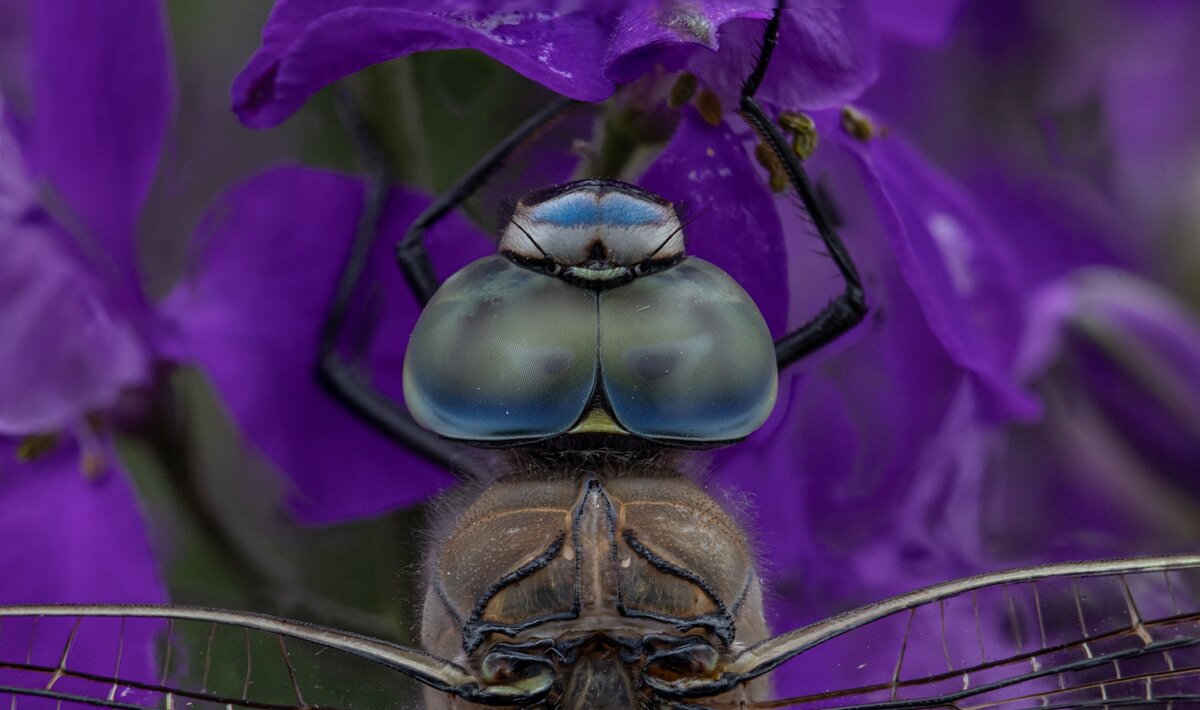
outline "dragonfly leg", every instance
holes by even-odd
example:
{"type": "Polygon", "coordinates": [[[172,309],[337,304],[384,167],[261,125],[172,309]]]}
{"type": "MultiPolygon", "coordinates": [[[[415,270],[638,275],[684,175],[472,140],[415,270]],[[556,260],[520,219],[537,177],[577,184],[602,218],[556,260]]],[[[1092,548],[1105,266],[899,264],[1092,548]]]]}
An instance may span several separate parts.
{"type": "Polygon", "coordinates": [[[413,223],[396,247],[396,259],[410,287],[423,308],[440,285],[432,265],[424,239],[425,234],[440,220],[467,200],[503,166],[511,154],[526,141],[579,103],[562,96],[526,120],[499,144],[490,151],[446,192],[433,202],[413,223]]]}
{"type": "Polygon", "coordinates": [[[344,332],[351,301],[357,289],[378,231],[379,222],[392,184],[392,176],[385,157],[370,135],[349,95],[344,92],[338,95],[338,110],[367,166],[364,200],[350,254],[341,273],[333,301],[321,329],[316,375],[322,386],[352,412],[369,423],[382,433],[419,455],[449,471],[461,468],[461,448],[438,437],[417,424],[403,406],[376,388],[367,372],[338,352],[338,343],[344,332]]]}
{"type": "Polygon", "coordinates": [[[827,344],[860,322],[867,312],[863,288],[857,269],[799,160],[755,96],[765,75],[778,38],[783,2],[779,0],[766,29],[754,70],[743,84],[738,111],[777,157],[842,277],[844,288],[821,312],[795,330],[777,339],[775,345],[778,367],[782,369],[827,344]]]}
{"type": "MultiPolygon", "coordinates": [[[[379,224],[393,180],[386,157],[371,135],[348,94],[338,95],[338,111],[367,167],[367,178],[363,205],[350,255],[342,272],[332,304],[321,331],[317,375],[323,386],[354,413],[394,440],[427,459],[449,470],[461,468],[461,447],[443,440],[417,424],[403,406],[376,388],[367,372],[338,352],[337,346],[344,332],[351,301],[359,285],[371,248],[377,237],[379,224]]],[[[415,297],[423,307],[439,286],[423,238],[436,223],[470,197],[501,167],[514,150],[577,103],[569,99],[559,99],[522,123],[499,145],[491,151],[446,193],[430,205],[410,227],[396,249],[397,260],[415,297]]]]}

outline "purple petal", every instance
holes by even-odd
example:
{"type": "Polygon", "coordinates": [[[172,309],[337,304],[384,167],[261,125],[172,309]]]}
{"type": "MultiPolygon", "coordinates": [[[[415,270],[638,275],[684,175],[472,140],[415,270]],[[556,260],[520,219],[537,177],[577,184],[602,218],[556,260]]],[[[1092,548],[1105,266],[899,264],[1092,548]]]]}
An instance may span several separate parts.
{"type": "Polygon", "coordinates": [[[1011,275],[1022,291],[1029,292],[1059,279],[1078,268],[1089,265],[1132,266],[1142,258],[1130,237],[1138,228],[1135,222],[1108,199],[1076,180],[1059,180],[1042,175],[1005,176],[991,174],[971,180],[967,186],[978,204],[985,208],[991,221],[1003,225],[1005,244],[1019,260],[1021,266],[1011,275]]]}
{"type": "Polygon", "coordinates": [[[727,0],[702,0],[688,5],[671,5],[652,3],[633,3],[624,9],[617,21],[617,31],[609,47],[609,65],[620,61],[630,53],[654,50],[665,46],[692,44],[715,50],[719,47],[718,31],[725,23],[738,18],[755,18],[763,20],[769,18],[772,6],[771,2],[731,2],[727,0]]]}
{"type": "MultiPolygon", "coordinates": [[[[1008,510],[1007,524],[997,530],[989,493],[1006,482],[1005,472],[988,467],[1005,432],[984,416],[975,385],[933,333],[897,264],[884,253],[888,239],[845,200],[854,193],[836,189],[848,219],[843,234],[867,276],[872,313],[869,337],[855,339],[781,388],[779,406],[765,427],[747,441],[716,454],[717,481],[746,493],[756,520],[756,539],[764,565],[769,621],[777,632],[935,581],[1006,566],[1026,553],[1007,548],[1029,526],[1045,522],[1058,533],[1069,525],[1054,518],[1031,520],[1029,511],[1008,510]]],[[[861,663],[878,661],[872,649],[859,649],[854,665],[837,667],[834,675],[814,678],[807,663],[787,664],[773,675],[777,692],[813,690],[823,681],[849,680],[861,663]]]]}
{"type": "Polygon", "coordinates": [[[784,333],[788,301],[787,262],[780,220],[774,199],[748,158],[742,141],[725,122],[714,128],[705,122],[690,108],[685,110],[681,123],[668,145],[639,181],[643,187],[674,202],[684,221],[688,252],[717,264],[746,289],[760,309],[773,333],[778,336],[784,333]]]}
{"type": "MultiPolygon", "coordinates": [[[[857,97],[877,77],[877,42],[861,0],[849,0],[835,5],[817,2],[802,7],[790,8],[783,16],[778,43],[758,98],[781,108],[816,110],[839,106],[857,97]]],[[[741,48],[740,52],[714,55],[712,64],[694,68],[695,72],[718,84],[737,89],[745,79],[762,39],[762,23],[739,19],[723,28],[722,40],[741,48]]]]}
{"type": "Polygon", "coordinates": [[[31,162],[34,174],[49,181],[79,219],[87,237],[96,240],[115,265],[117,282],[136,289],[133,239],[137,218],[153,180],[172,108],[173,96],[171,70],[167,55],[164,18],[158,0],[114,0],[100,4],[84,0],[39,0],[31,13],[34,114],[30,120],[31,162]]]}
{"type": "MultiPolygon", "coordinates": [[[[64,445],[31,463],[17,462],[14,442],[0,439],[0,504],[5,512],[0,521],[0,575],[5,581],[0,587],[0,604],[97,603],[165,603],[167,598],[127,474],[115,463],[98,478],[85,478],[79,467],[79,451],[74,445],[64,445]]],[[[160,621],[122,623],[116,619],[82,621],[70,646],[70,661],[75,670],[107,675],[117,667],[118,653],[122,678],[153,682],[158,658],[156,640],[162,630],[160,621]]],[[[9,661],[28,658],[34,663],[56,666],[73,632],[75,619],[43,619],[35,625],[31,619],[7,618],[0,638],[0,657],[9,661]]],[[[0,672],[0,684],[24,686],[30,678],[5,669],[0,672]]],[[[80,681],[65,677],[55,688],[69,693],[80,681]]],[[[54,708],[52,701],[42,705],[22,699],[21,706],[54,708]]],[[[107,446],[108,461],[116,462],[111,447],[107,446]]]]}
{"type": "Polygon", "coordinates": [[[941,43],[948,33],[962,0],[924,0],[915,3],[907,0],[866,0],[866,7],[869,15],[879,29],[883,31],[916,44],[933,45],[941,43]]]}
{"type": "Polygon", "coordinates": [[[332,0],[282,0],[276,4],[263,33],[263,44],[232,84],[233,108],[246,125],[260,128],[275,125],[297,110],[311,94],[333,81],[375,63],[422,51],[467,48],[479,50],[527,77],[563,95],[586,101],[600,101],[612,93],[613,85],[600,71],[608,28],[593,12],[563,13],[555,10],[516,8],[482,12],[463,3],[443,2],[416,12],[397,8],[395,0],[360,0],[354,3],[332,0]]]}
{"type": "MultiPolygon", "coordinates": [[[[534,10],[513,2],[484,10],[465,3],[442,0],[435,10],[413,11],[398,8],[393,0],[281,0],[264,29],[263,44],[233,84],[233,106],[243,122],[254,127],[274,126],[300,107],[319,88],[372,64],[420,51],[469,48],[480,51],[555,92],[584,101],[600,101],[611,95],[615,83],[630,82],[661,65],[669,71],[691,69],[725,100],[730,103],[753,66],[771,4],[767,2],[739,3],[709,0],[683,8],[647,2],[625,7],[591,6],[584,12],[541,7],[534,10]]],[[[791,108],[823,108],[838,105],[858,95],[876,76],[875,40],[860,0],[852,0],[836,8],[818,2],[787,10],[781,40],[760,98],[791,108]]]]}
{"type": "MultiPolygon", "coordinates": [[[[1047,415],[1038,426],[1013,428],[997,445],[989,467],[988,505],[980,522],[998,548],[1014,558],[1010,566],[1049,562],[1183,552],[1194,549],[1199,517],[1194,477],[1195,448],[1184,476],[1170,480],[1119,427],[1115,427],[1085,388],[1057,381],[1043,384],[1049,390],[1047,415]]],[[[1162,415],[1147,409],[1141,409],[1156,419],[1162,415]]],[[[1138,399],[1146,404],[1144,393],[1138,399]]]]}
{"type": "MultiPolygon", "coordinates": [[[[744,442],[715,456],[719,480],[750,494],[757,516],[771,602],[769,616],[777,629],[813,620],[904,589],[915,580],[959,571],[954,557],[929,550],[925,526],[944,524],[947,519],[968,520],[979,504],[969,500],[951,514],[936,499],[917,506],[897,503],[915,484],[930,453],[929,443],[944,426],[964,377],[934,336],[895,266],[877,269],[869,299],[875,311],[885,316],[870,320],[870,337],[855,340],[816,366],[784,380],[776,410],[763,429],[744,442]],[[882,548],[908,565],[889,570],[854,566],[854,559],[882,548]],[[896,534],[910,528],[913,535],[896,534]]],[[[884,238],[853,227],[842,234],[860,258],[884,238]]],[[[975,442],[944,437],[942,448],[965,459],[980,455],[975,442]]],[[[979,536],[959,535],[953,547],[958,550],[979,536]]],[[[956,472],[943,470],[934,472],[943,481],[956,472]]]]}
{"type": "Polygon", "coordinates": [[[0,283],[0,333],[0,418],[0,433],[18,435],[55,430],[70,426],[91,411],[111,406],[122,389],[143,383],[148,374],[147,352],[137,331],[97,277],[67,250],[65,236],[35,212],[17,220],[0,217],[0,283]]]}
{"type": "Polygon", "coordinates": [[[14,92],[14,88],[23,85],[28,77],[28,35],[27,31],[29,6],[26,0],[0,0],[0,86],[6,91],[14,92]]]}
{"type": "MultiPolygon", "coordinates": [[[[1104,116],[1108,124],[1104,137],[1111,142],[1119,182],[1145,214],[1155,217],[1170,209],[1194,209],[1195,201],[1195,185],[1197,145],[1200,140],[1200,82],[1179,80],[1200,63],[1200,46],[1192,29],[1200,25],[1200,7],[1190,2],[1158,2],[1154,3],[1125,3],[1114,6],[1105,28],[1091,43],[1091,54],[1083,59],[1098,62],[1095,73],[1100,78],[1104,116]]],[[[1068,79],[1078,80],[1078,69],[1070,65],[1068,79]]]]}
{"type": "Polygon", "coordinates": [[[674,5],[651,3],[630,4],[618,18],[605,58],[606,75],[617,83],[629,83],[660,65],[669,73],[711,61],[703,57],[721,51],[739,56],[742,75],[749,72],[754,59],[754,46],[741,43],[741,33],[730,33],[727,23],[743,18],[759,21],[748,24],[756,28],[760,39],[772,6],[770,2],[725,2],[721,0],[702,0],[698,3],[674,5]]]}
{"type": "Polygon", "coordinates": [[[1195,496],[1200,496],[1200,484],[1194,476],[1194,465],[1200,455],[1200,320],[1161,289],[1127,272],[1093,266],[1077,272],[1041,292],[1035,303],[1035,319],[1022,348],[1021,366],[1026,378],[1040,376],[1055,362],[1069,357],[1084,393],[1079,394],[1091,399],[1116,430],[1105,435],[1107,439],[1123,439],[1157,476],[1172,480],[1195,496]]]}
{"type": "Polygon", "coordinates": [[[1021,294],[1014,283],[1012,262],[999,232],[983,215],[968,193],[950,178],[933,167],[896,135],[863,141],[847,137],[840,129],[833,131],[858,159],[867,187],[884,224],[904,277],[916,296],[927,321],[955,362],[975,375],[988,393],[997,416],[1027,418],[1037,414],[1037,401],[1018,383],[1014,370],[1015,347],[1024,326],[1021,294]]]}
{"type": "Polygon", "coordinates": [[[1130,273],[1103,267],[1088,267],[1045,287],[1031,301],[1031,326],[1022,346],[1021,371],[1045,393],[1047,415],[1037,428],[1013,428],[996,452],[988,525],[1006,532],[1005,546],[1036,561],[1097,558],[1188,551],[1200,532],[1200,485],[1194,473],[1200,445],[1200,320],[1159,288],[1130,273]]]}
{"type": "Polygon", "coordinates": [[[34,603],[163,603],[166,595],[127,475],[120,467],[110,446],[104,452],[111,469],[89,480],[80,469],[80,452],[76,446],[64,444],[31,463],[18,462],[13,441],[0,440],[0,496],[5,514],[0,517],[0,573],[6,581],[0,588],[0,604],[34,603]]]}
{"type": "MultiPolygon", "coordinates": [[[[790,434],[776,429],[768,454],[753,461],[758,480],[749,488],[759,525],[757,538],[765,568],[769,623],[774,632],[784,632],[833,614],[935,581],[979,570],[955,557],[956,546],[930,554],[923,537],[914,535],[930,524],[936,529],[947,500],[919,500],[920,508],[905,508],[902,501],[905,485],[867,481],[879,471],[878,448],[840,383],[817,377],[797,382],[788,419],[804,423],[790,434]]],[[[856,667],[879,660],[875,655],[893,650],[859,648],[853,665],[838,667],[836,676],[845,682],[840,686],[828,675],[815,678],[805,670],[812,659],[785,666],[773,674],[773,685],[781,696],[822,690],[816,686],[845,687],[852,684],[856,667]]],[[[978,508],[978,500],[953,500],[964,519],[978,508]]],[[[901,472],[908,484],[930,479],[901,472]]],[[[980,539],[978,526],[970,534],[967,541],[980,539]]]]}
{"type": "MultiPolygon", "coordinates": [[[[1195,482],[1186,476],[1174,490],[1158,481],[1152,467],[1130,466],[1130,447],[1118,441],[1126,427],[1106,425],[1074,398],[1042,426],[1004,429],[981,417],[976,391],[940,350],[913,305],[896,293],[875,295],[889,313],[873,338],[861,341],[805,379],[798,379],[763,432],[718,457],[719,476],[749,493],[756,514],[773,626],[778,632],[857,605],[944,579],[1021,564],[1180,551],[1196,530],[1194,498],[1179,495],[1195,482]]],[[[1200,368],[1200,329],[1195,318],[1146,284],[1107,270],[1078,275],[1077,306],[1069,311],[1081,317],[1101,309],[1112,321],[1125,323],[1122,341],[1153,344],[1159,357],[1145,369],[1168,369],[1179,390],[1174,413],[1190,412],[1171,425],[1191,447],[1189,472],[1196,461],[1196,381],[1200,368]]],[[[786,666],[775,674],[776,689],[812,689],[803,669],[786,666]]],[[[1156,403],[1140,409],[1150,430],[1164,422],[1150,410],[1164,408],[1156,403]]],[[[1125,393],[1146,404],[1141,382],[1125,393]]]]}
{"type": "MultiPolygon", "coordinates": [[[[164,305],[165,314],[178,323],[181,355],[206,369],[248,438],[293,480],[288,501],[297,515],[307,522],[327,522],[380,513],[422,500],[452,481],[448,473],[401,448],[345,409],[320,387],[315,378],[319,332],[352,240],[364,197],[361,183],[346,176],[298,168],[284,168],[263,174],[229,192],[210,213],[203,239],[207,247],[193,279],[176,289],[164,305]]],[[[363,364],[384,391],[400,401],[402,356],[418,310],[394,262],[391,248],[429,200],[410,192],[396,191],[390,201],[367,275],[381,313],[363,364]]],[[[488,241],[460,220],[451,219],[429,237],[442,276],[492,249],[488,241]]]]}
{"type": "Polygon", "coordinates": [[[784,107],[815,109],[837,106],[856,97],[875,80],[878,72],[877,41],[862,3],[856,0],[826,6],[819,2],[813,7],[794,10],[784,16],[781,28],[781,38],[761,97],[784,107]]]}
{"type": "Polygon", "coordinates": [[[27,172],[21,148],[10,125],[10,119],[3,95],[0,93],[0,222],[5,224],[17,221],[39,208],[40,200],[36,187],[32,183],[27,172]]]}
{"type": "MultiPolygon", "coordinates": [[[[706,2],[698,9],[676,9],[668,14],[641,5],[623,15],[610,52],[606,74],[618,83],[629,82],[661,65],[668,71],[687,69],[699,76],[730,107],[736,106],[737,97],[758,56],[771,3],[753,3],[736,6],[721,2],[706,2]]],[[[789,7],[783,16],[779,40],[758,99],[791,109],[819,109],[837,106],[858,96],[876,78],[876,42],[860,1],[851,0],[836,7],[816,2],[803,3],[801,7],[789,7]]]]}

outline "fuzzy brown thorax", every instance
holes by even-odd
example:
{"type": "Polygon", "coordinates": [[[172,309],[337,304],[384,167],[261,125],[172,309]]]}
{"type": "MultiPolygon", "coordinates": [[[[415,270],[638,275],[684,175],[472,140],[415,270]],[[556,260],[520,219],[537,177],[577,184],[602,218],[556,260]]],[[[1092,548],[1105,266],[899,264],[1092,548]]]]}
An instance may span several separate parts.
{"type": "MultiPolygon", "coordinates": [[[[522,674],[553,674],[553,687],[545,702],[558,707],[653,707],[661,704],[645,681],[646,676],[706,673],[708,665],[766,637],[760,583],[749,544],[738,524],[704,490],[673,470],[632,469],[614,474],[600,466],[585,467],[573,475],[545,478],[527,473],[502,478],[487,488],[457,516],[444,538],[427,555],[428,581],[422,624],[422,643],[427,651],[477,671],[484,684],[488,677],[508,682],[522,674]]],[[[448,701],[443,694],[429,691],[426,701],[435,708],[448,701]]],[[[757,695],[753,685],[737,692],[757,695]]]]}

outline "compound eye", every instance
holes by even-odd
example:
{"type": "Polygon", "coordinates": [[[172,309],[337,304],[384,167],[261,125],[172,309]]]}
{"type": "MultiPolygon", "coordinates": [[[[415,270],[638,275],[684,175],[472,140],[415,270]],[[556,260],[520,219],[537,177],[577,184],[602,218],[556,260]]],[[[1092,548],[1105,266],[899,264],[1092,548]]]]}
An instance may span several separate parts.
{"type": "Polygon", "coordinates": [[[765,321],[746,292],[731,277],[713,265],[692,256],[670,268],[647,275],[599,295],[599,346],[601,382],[614,418],[626,431],[643,438],[692,445],[728,443],[748,436],[766,420],[775,402],[778,378],[774,344],[765,321]]]}
{"type": "Polygon", "coordinates": [[[644,673],[653,678],[666,683],[674,683],[682,679],[699,678],[715,678],[718,674],[718,667],[720,656],[716,649],[706,643],[696,643],[666,650],[653,655],[647,660],[644,673]]]}
{"type": "Polygon", "coordinates": [[[555,671],[551,663],[542,657],[508,651],[495,651],[486,655],[482,664],[482,680],[489,688],[489,694],[499,694],[508,695],[515,691],[531,696],[543,693],[551,687],[555,679],[555,671]]]}
{"type": "Polygon", "coordinates": [[[472,263],[446,281],[427,305],[415,327],[406,352],[403,378],[405,403],[416,422],[447,438],[478,442],[500,442],[551,437],[568,431],[579,420],[594,392],[597,376],[596,294],[493,255],[472,263]]]}

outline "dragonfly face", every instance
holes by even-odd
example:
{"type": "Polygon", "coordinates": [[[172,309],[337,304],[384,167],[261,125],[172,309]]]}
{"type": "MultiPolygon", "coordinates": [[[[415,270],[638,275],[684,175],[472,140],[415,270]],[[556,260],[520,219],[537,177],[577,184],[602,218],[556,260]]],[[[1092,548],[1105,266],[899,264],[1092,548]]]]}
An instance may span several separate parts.
{"type": "Polygon", "coordinates": [[[586,179],[533,194],[520,201],[500,240],[500,254],[475,261],[444,283],[426,306],[410,340],[404,370],[405,401],[417,422],[445,437],[472,442],[509,445],[571,434],[606,433],[631,434],[643,440],[684,445],[709,445],[742,439],[760,426],[774,404],[777,382],[774,344],[762,316],[744,290],[716,266],[685,254],[683,229],[671,204],[630,184],[586,179]]]}

